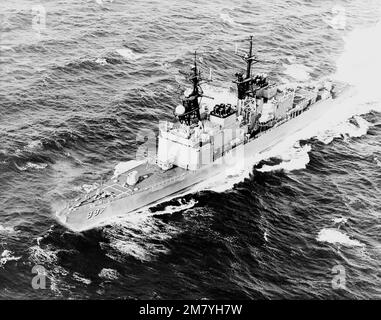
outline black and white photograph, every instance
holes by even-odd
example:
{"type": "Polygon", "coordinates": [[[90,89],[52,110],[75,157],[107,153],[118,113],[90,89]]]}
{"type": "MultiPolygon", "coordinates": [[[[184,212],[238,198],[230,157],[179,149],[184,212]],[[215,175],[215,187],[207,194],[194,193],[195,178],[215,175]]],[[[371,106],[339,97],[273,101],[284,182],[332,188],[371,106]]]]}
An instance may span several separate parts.
{"type": "Polygon", "coordinates": [[[234,320],[248,310],[245,302],[285,300],[380,300],[381,294],[381,0],[375,0],[61,0],[0,0],[0,300],[121,300],[134,303],[131,319],[147,316],[177,319],[187,314],[189,320],[201,315],[234,320]]]}

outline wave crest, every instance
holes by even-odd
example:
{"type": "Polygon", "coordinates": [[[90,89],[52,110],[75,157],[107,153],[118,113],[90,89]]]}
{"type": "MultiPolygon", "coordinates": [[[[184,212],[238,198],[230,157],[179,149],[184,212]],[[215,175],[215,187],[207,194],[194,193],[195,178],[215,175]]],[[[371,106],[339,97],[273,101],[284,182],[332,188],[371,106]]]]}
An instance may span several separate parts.
{"type": "Polygon", "coordinates": [[[336,229],[328,228],[323,228],[319,233],[317,239],[317,241],[322,242],[327,242],[333,244],[342,244],[340,245],[359,247],[364,246],[360,241],[351,239],[349,236],[336,229]]]}

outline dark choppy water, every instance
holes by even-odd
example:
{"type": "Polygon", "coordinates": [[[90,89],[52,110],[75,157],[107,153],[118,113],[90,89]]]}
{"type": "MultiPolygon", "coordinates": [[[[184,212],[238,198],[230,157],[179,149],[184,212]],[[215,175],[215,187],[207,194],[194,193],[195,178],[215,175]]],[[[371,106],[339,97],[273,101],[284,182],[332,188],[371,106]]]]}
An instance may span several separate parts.
{"type": "Polygon", "coordinates": [[[271,1],[169,1],[96,1],[84,0],[44,1],[3,0],[1,4],[0,101],[0,298],[356,298],[381,298],[380,252],[381,176],[381,125],[380,98],[371,86],[379,66],[380,28],[375,26],[380,14],[378,1],[271,1]],[[294,146],[274,147],[268,158],[256,164],[250,174],[208,182],[208,192],[200,185],[192,193],[136,215],[125,221],[81,234],[74,234],[55,223],[53,204],[79,193],[83,185],[92,183],[110,174],[118,162],[133,159],[138,145],[136,137],[141,128],[152,128],[159,120],[170,119],[172,110],[185,86],[184,74],[188,69],[194,48],[203,53],[201,66],[207,71],[212,68],[215,80],[209,90],[225,97],[233,96],[230,80],[242,63],[234,54],[235,43],[242,48],[249,33],[255,35],[255,48],[265,62],[256,68],[281,81],[336,75],[357,85],[360,93],[333,117],[338,121],[324,128],[321,124],[312,123],[304,136],[295,137],[294,146]],[[42,265],[48,273],[47,290],[34,290],[31,285],[34,265],[42,265]],[[332,289],[333,269],[336,265],[345,270],[346,289],[332,289]],[[331,12],[335,4],[347,9],[344,30],[335,27],[342,22],[331,12]],[[46,28],[41,28],[33,14],[41,4],[46,12],[46,28]]]}

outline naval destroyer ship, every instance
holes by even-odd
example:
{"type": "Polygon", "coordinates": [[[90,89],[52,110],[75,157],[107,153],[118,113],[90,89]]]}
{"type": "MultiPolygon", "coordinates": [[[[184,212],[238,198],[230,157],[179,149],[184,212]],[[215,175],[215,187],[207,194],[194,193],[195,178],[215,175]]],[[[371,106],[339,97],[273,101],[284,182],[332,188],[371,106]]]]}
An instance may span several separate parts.
{"type": "Polygon", "coordinates": [[[60,222],[73,231],[83,231],[104,225],[117,218],[159,202],[169,197],[185,191],[192,186],[225,171],[227,166],[245,159],[245,164],[250,164],[250,159],[262,153],[281,141],[288,135],[304,128],[333,107],[332,99],[340,99],[348,92],[346,84],[330,82],[326,80],[314,83],[293,85],[279,85],[269,80],[266,74],[254,74],[251,66],[259,61],[253,53],[253,39],[251,36],[248,53],[242,57],[246,63],[245,72],[235,74],[235,83],[237,87],[237,103],[234,105],[227,103],[216,104],[212,109],[201,103],[204,94],[201,85],[204,81],[197,64],[196,53],[191,78],[192,88],[185,93],[181,104],[174,108],[175,122],[160,122],[159,133],[154,157],[150,156],[140,160],[131,160],[109,180],[69,203],[57,213],[60,222]]]}

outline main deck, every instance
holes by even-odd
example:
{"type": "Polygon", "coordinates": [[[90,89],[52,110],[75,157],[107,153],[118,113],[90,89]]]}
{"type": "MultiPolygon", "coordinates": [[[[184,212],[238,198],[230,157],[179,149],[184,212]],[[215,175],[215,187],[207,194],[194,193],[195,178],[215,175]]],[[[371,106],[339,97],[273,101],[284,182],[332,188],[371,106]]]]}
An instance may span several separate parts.
{"type": "Polygon", "coordinates": [[[98,204],[99,202],[103,203],[126,197],[146,190],[158,188],[178,179],[187,174],[187,170],[179,167],[174,167],[170,170],[164,171],[155,164],[146,162],[135,167],[111,179],[96,189],[88,193],[85,198],[80,201],[74,207],[85,205],[93,203],[98,204]],[[127,185],[127,177],[132,171],[136,171],[139,178],[138,182],[132,186],[127,185]]]}

